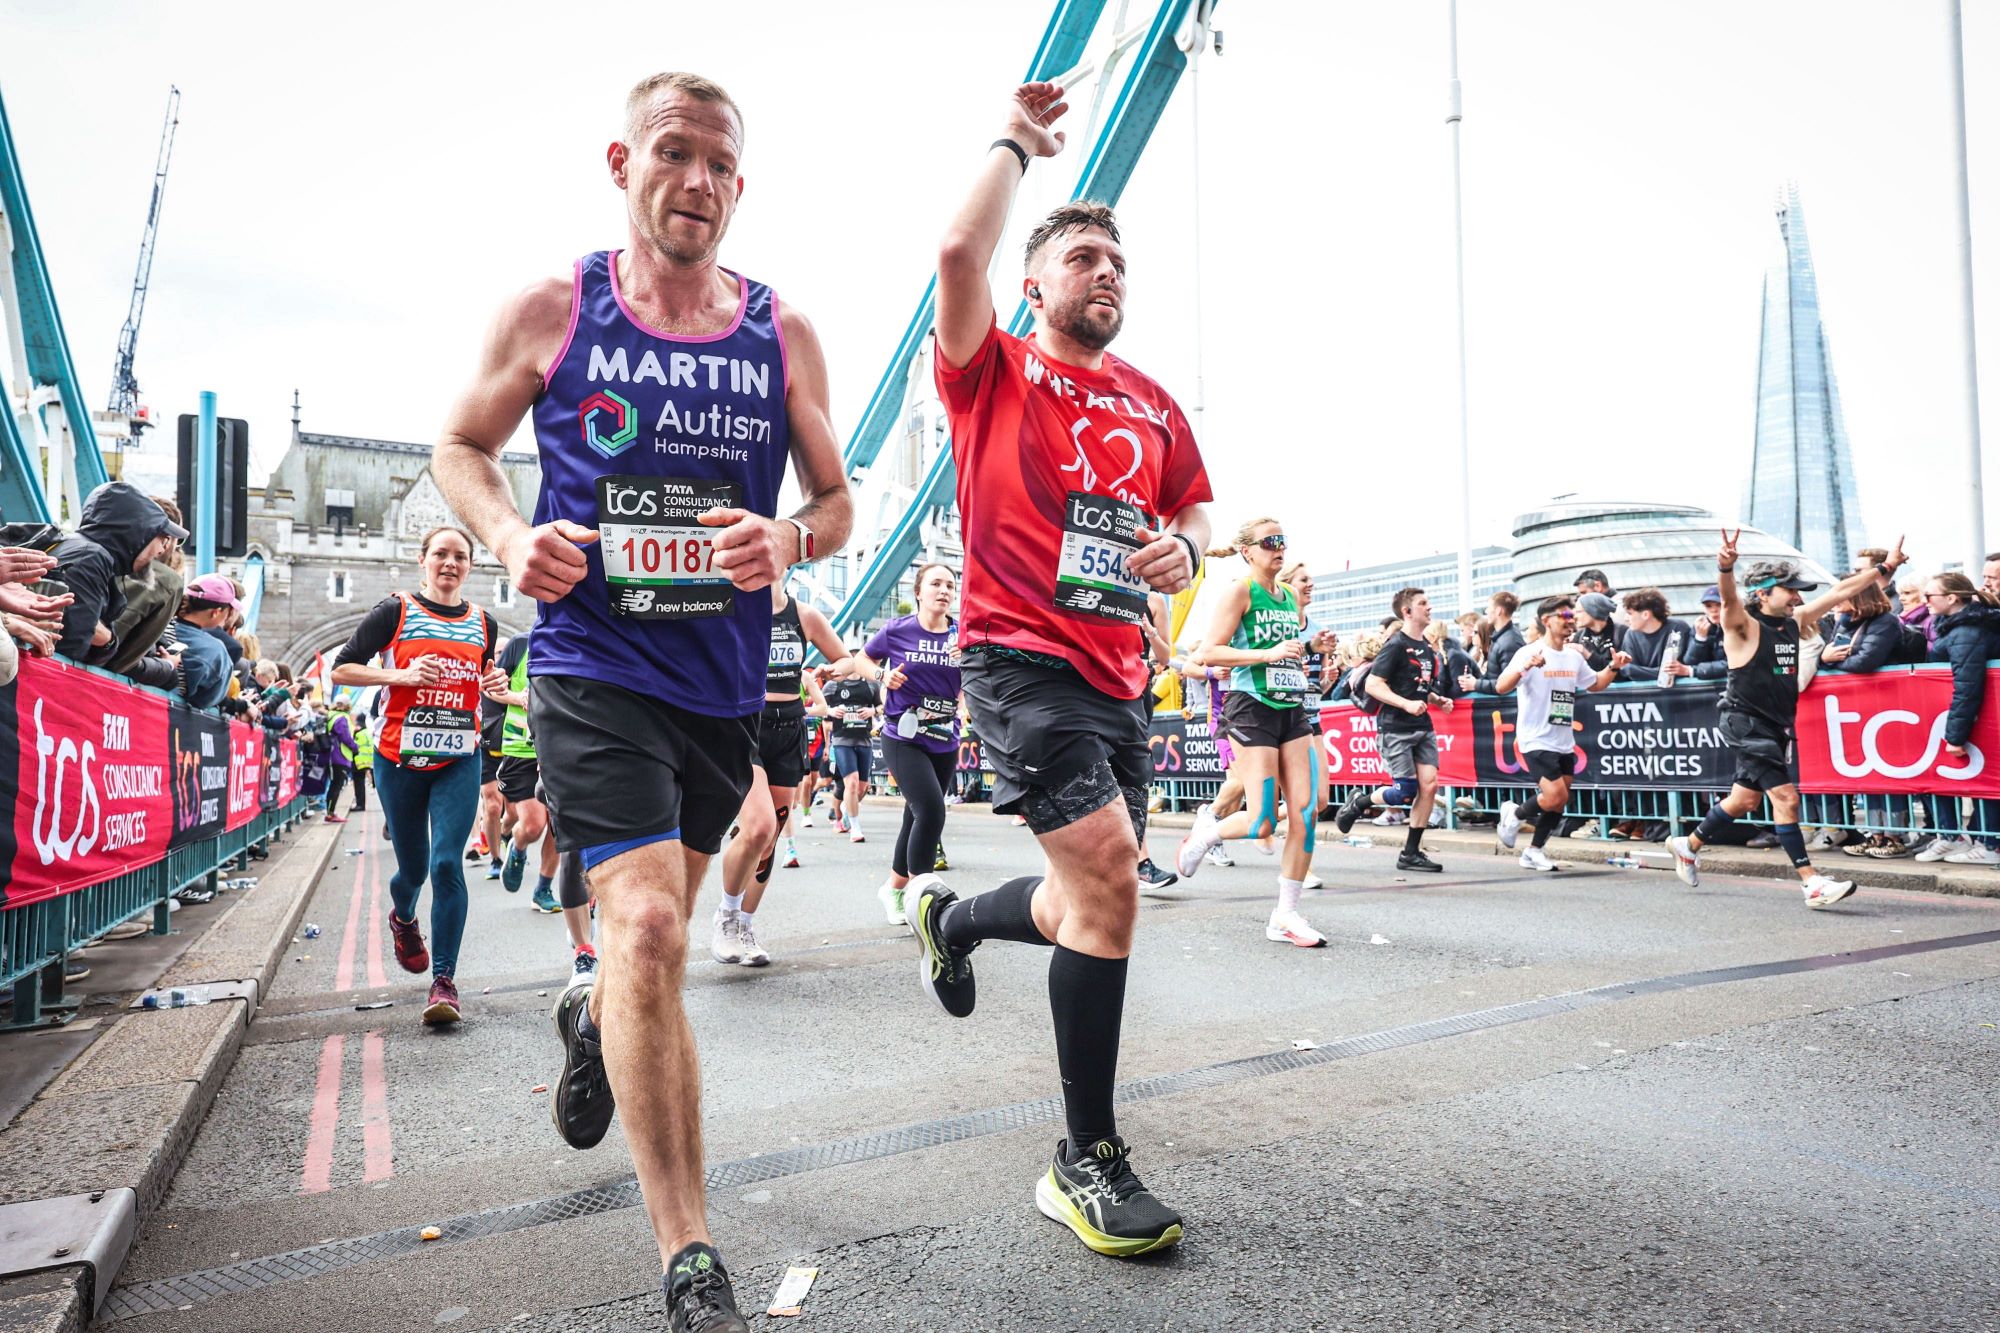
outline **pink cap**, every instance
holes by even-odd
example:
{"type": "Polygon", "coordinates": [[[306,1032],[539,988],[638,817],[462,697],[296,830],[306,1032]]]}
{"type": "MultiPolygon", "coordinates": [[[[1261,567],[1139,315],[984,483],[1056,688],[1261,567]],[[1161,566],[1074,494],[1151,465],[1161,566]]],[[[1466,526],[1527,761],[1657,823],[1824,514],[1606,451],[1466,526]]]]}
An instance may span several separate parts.
{"type": "Polygon", "coordinates": [[[217,605],[225,605],[239,612],[242,608],[231,581],[221,574],[207,574],[191,580],[185,585],[185,596],[217,605]]]}

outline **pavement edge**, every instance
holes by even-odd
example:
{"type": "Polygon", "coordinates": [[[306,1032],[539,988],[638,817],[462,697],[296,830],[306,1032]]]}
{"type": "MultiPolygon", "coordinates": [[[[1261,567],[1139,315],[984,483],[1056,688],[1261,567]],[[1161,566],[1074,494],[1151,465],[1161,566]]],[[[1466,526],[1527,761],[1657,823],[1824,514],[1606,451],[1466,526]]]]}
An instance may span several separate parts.
{"type": "MultiPolygon", "coordinates": [[[[139,1220],[163,1199],[237,1053],[312,898],[340,844],[341,828],[309,820],[296,827],[297,844],[262,886],[286,880],[283,906],[274,911],[253,895],[246,896],[207,929],[190,954],[214,939],[253,934],[210,964],[183,960],[161,980],[168,985],[245,980],[249,994],[190,1008],[123,1014],[0,1133],[0,1159],[40,1180],[24,1194],[18,1177],[0,1193],[0,1209],[31,1208],[82,1189],[113,1191],[129,1215],[119,1219],[129,1240],[139,1220]],[[226,960],[246,961],[250,975],[208,976],[226,960]]],[[[121,1246],[105,1267],[81,1264],[0,1277],[0,1333],[62,1333],[87,1326],[126,1257],[121,1246]]]]}

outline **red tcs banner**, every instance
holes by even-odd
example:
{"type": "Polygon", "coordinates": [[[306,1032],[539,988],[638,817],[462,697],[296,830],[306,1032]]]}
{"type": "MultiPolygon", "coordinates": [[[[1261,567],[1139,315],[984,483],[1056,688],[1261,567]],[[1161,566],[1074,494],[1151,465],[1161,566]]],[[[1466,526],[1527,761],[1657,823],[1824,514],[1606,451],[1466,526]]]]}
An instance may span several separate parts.
{"type": "Polygon", "coordinates": [[[1962,759],[1944,753],[1944,735],[1953,688],[1951,672],[1940,668],[1921,668],[1854,675],[1822,674],[1801,694],[1797,719],[1797,743],[1802,789],[1810,792],[1938,794],[1947,796],[2000,797],[2000,698],[2000,669],[1987,668],[1987,698],[1975,722],[1962,759]]]}
{"type": "MultiPolygon", "coordinates": [[[[1358,707],[1345,703],[1324,708],[1321,715],[1323,755],[1330,781],[1336,785],[1375,782],[1386,785],[1394,780],[1379,758],[1375,739],[1379,717],[1363,714],[1358,707]]],[[[1432,708],[1430,715],[1438,745],[1440,782],[1448,786],[1471,787],[1478,784],[1470,706],[1473,700],[1457,700],[1450,712],[1432,708]]]]}
{"type": "Polygon", "coordinates": [[[233,720],[229,725],[229,775],[225,829],[234,830],[246,824],[260,812],[265,755],[264,739],[260,727],[233,720]]]}
{"type": "Polygon", "coordinates": [[[0,694],[0,797],[10,811],[10,848],[0,848],[0,864],[8,868],[1,905],[12,907],[39,901],[152,864],[167,853],[173,822],[167,699],[162,694],[23,654],[17,681],[0,694]]]}

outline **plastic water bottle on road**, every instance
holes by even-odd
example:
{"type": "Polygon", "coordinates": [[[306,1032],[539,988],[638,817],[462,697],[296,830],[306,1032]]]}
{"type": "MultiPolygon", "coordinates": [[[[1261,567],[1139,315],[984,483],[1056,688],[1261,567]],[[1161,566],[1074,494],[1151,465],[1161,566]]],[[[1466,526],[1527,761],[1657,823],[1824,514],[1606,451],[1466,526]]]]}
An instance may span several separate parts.
{"type": "Polygon", "coordinates": [[[206,987],[178,987],[163,991],[149,991],[142,997],[141,1006],[146,1009],[167,1009],[210,1004],[210,998],[206,987]]]}

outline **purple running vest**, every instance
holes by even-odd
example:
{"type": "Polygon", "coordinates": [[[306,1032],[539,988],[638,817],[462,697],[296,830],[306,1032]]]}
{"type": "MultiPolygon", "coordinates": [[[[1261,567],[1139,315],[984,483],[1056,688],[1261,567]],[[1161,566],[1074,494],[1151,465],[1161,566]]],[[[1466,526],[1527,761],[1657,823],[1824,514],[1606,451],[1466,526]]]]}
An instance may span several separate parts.
{"type": "Polygon", "coordinates": [[[769,590],[739,593],[709,567],[714,529],[699,528],[692,515],[720,503],[773,517],[789,450],[786,353],[773,290],[735,274],[742,298],[736,322],[719,335],[680,336],[647,327],[617,291],[616,252],[597,252],[577,261],[570,332],[532,412],[543,475],[535,523],[561,518],[603,531],[603,541],[584,548],[589,572],[562,600],[539,605],[530,675],[579,676],[606,682],[708,716],[743,716],[763,709],[772,614],[769,590]]]}

